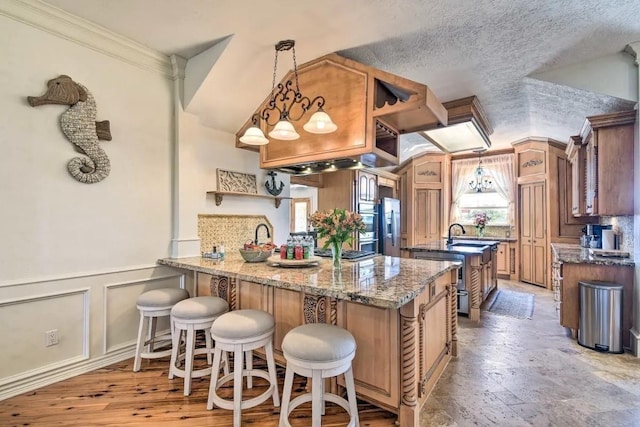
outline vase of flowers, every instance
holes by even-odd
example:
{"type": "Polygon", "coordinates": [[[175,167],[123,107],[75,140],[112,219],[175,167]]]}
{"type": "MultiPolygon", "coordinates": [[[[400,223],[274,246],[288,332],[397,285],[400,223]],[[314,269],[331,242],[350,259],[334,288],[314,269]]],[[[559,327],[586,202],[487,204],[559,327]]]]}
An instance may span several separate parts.
{"type": "Polygon", "coordinates": [[[316,231],[318,238],[326,238],[323,247],[325,249],[330,248],[332,252],[332,262],[333,268],[337,270],[341,269],[341,263],[342,247],[344,243],[351,243],[356,232],[361,233],[365,231],[365,226],[359,214],[342,209],[333,209],[327,212],[315,212],[309,217],[309,221],[316,231]]]}
{"type": "Polygon", "coordinates": [[[490,217],[484,212],[479,212],[474,215],[473,222],[475,226],[477,231],[477,235],[480,237],[484,237],[485,228],[486,224],[490,221],[490,217]]]}

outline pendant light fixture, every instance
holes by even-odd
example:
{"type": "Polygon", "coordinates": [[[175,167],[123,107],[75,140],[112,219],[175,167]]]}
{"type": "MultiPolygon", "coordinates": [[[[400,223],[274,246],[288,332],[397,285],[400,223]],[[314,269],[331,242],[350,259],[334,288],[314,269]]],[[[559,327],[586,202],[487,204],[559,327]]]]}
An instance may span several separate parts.
{"type": "Polygon", "coordinates": [[[271,138],[281,140],[295,140],[300,138],[292,123],[301,119],[310,109],[317,108],[303,128],[307,132],[315,134],[324,134],[334,132],[338,127],[323,109],[325,102],[324,97],[319,95],[312,99],[302,95],[299,85],[294,40],[282,40],[275,45],[275,55],[272,88],[269,101],[264,109],[252,116],[252,126],[248,128],[240,139],[240,142],[250,145],[263,145],[269,142],[260,128],[260,120],[264,121],[267,125],[275,127],[268,134],[271,138]],[[285,84],[278,83],[277,90],[275,81],[277,72],[278,52],[292,50],[294,81],[288,79],[285,84]]]}
{"type": "Polygon", "coordinates": [[[487,150],[474,150],[474,152],[477,152],[479,157],[479,162],[474,175],[474,178],[469,182],[469,186],[471,190],[475,190],[477,192],[482,192],[487,191],[491,189],[493,185],[492,184],[491,177],[487,174],[482,166],[481,154],[487,150]]]}

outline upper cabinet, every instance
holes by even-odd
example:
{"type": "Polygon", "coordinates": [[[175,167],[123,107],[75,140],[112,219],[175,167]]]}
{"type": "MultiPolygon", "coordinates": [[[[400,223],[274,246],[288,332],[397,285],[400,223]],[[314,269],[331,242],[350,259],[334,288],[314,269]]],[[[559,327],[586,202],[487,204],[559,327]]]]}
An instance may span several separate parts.
{"type": "Polygon", "coordinates": [[[450,178],[451,158],[449,154],[428,153],[414,158],[403,163],[395,172],[400,177],[399,196],[401,204],[401,227],[400,234],[402,247],[414,246],[442,239],[448,224],[448,217],[450,194],[450,178]]]}
{"type": "Polygon", "coordinates": [[[377,203],[378,195],[378,187],[377,176],[374,174],[366,172],[359,170],[361,171],[357,171],[357,186],[358,202],[362,202],[377,203]]]}
{"type": "Polygon", "coordinates": [[[583,180],[572,185],[575,216],[587,215],[592,216],[616,216],[633,215],[634,197],[633,192],[634,170],[634,126],[636,119],[636,110],[588,117],[579,135],[580,146],[570,151],[567,147],[567,152],[573,156],[572,166],[578,170],[571,175],[576,179],[583,180]]]}
{"type": "Polygon", "coordinates": [[[586,148],[580,136],[572,136],[567,144],[566,150],[567,158],[571,166],[571,181],[570,185],[571,197],[571,212],[574,217],[586,215],[586,148]]]}

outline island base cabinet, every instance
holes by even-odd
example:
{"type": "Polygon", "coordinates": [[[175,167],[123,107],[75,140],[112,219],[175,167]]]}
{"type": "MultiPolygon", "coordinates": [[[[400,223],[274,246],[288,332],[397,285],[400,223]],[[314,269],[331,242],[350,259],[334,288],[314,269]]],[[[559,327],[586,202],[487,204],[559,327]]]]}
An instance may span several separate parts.
{"type": "MultiPolygon", "coordinates": [[[[418,427],[420,410],[451,358],[457,354],[457,300],[456,295],[457,269],[445,274],[429,284],[421,294],[400,308],[384,308],[356,302],[337,300],[327,296],[306,294],[298,291],[274,287],[223,276],[200,274],[198,278],[200,295],[210,294],[226,299],[232,310],[249,308],[267,311],[274,316],[276,324],[274,336],[274,355],[277,363],[283,366],[287,363],[282,354],[281,343],[287,332],[299,325],[318,322],[338,325],[348,330],[354,335],[357,345],[356,356],[352,363],[358,397],[397,414],[399,426],[408,427],[418,427]],[[204,283],[208,278],[209,284],[208,293],[204,283]]],[[[337,386],[344,386],[342,376],[337,379],[337,386]]],[[[335,380],[329,387],[336,388],[335,380]]],[[[262,352],[256,351],[256,355],[263,356],[262,352]]]]}
{"type": "MultiPolygon", "coordinates": [[[[339,301],[337,309],[337,325],[349,330],[355,336],[357,346],[356,355],[352,363],[357,394],[378,405],[389,409],[395,412],[399,398],[398,375],[400,371],[399,324],[399,317],[398,310],[379,308],[351,302],[339,301]]],[[[338,385],[344,386],[344,379],[341,375],[338,379],[338,385]]]]}

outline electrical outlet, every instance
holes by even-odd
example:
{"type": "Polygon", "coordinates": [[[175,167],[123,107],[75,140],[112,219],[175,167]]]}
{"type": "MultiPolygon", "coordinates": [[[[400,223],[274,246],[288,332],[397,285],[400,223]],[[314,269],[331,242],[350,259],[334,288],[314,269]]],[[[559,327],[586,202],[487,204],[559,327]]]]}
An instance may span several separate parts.
{"type": "Polygon", "coordinates": [[[46,331],[45,334],[45,346],[47,347],[55,345],[57,345],[59,342],[58,329],[53,329],[55,330],[46,331]]]}

